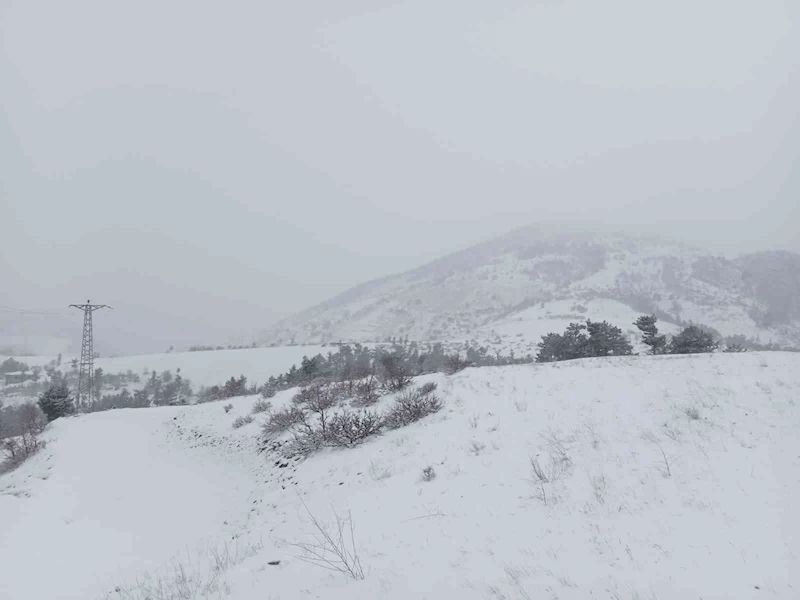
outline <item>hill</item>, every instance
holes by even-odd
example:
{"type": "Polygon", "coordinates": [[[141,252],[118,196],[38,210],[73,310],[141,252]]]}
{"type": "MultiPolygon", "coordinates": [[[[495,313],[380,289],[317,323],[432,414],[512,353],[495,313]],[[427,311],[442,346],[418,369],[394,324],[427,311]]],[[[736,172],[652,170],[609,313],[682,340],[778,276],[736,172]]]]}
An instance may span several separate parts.
{"type": "MultiPolygon", "coordinates": [[[[303,598],[354,599],[462,598],[466,600],[543,598],[578,599],[794,598],[799,590],[800,519],[795,508],[798,495],[800,355],[788,352],[654,357],[626,357],[467,370],[448,378],[440,375],[423,378],[437,383],[445,409],[414,425],[378,436],[353,449],[324,451],[303,461],[282,461],[260,447],[258,422],[232,429],[233,418],[249,414],[255,397],[234,398],[230,414],[219,403],[154,409],[120,410],[57,420],[48,431],[48,446],[16,471],[0,477],[0,564],[4,565],[0,598],[142,598],[145,585],[166,592],[191,588],[189,597],[252,600],[303,598]],[[335,527],[335,513],[354,524],[353,538],[366,575],[360,582],[301,560],[300,544],[314,543],[312,513],[323,527],[335,527]],[[532,471],[533,458],[549,478],[540,482],[532,471]],[[428,482],[420,477],[427,466],[437,475],[428,482]]],[[[271,399],[276,407],[290,401],[291,389],[271,399]]]]}
{"type": "Polygon", "coordinates": [[[787,252],[768,252],[727,259],[691,247],[652,238],[579,232],[556,232],[530,226],[445,257],[411,271],[360,285],[329,301],[286,320],[263,332],[260,340],[275,343],[317,343],[333,341],[381,341],[391,336],[430,341],[472,340],[508,350],[531,351],[542,334],[562,330],[571,319],[613,319],[625,330],[640,313],[656,313],[668,327],[693,322],[713,327],[723,336],[742,334],[756,342],[800,347],[800,255],[787,252]]]}

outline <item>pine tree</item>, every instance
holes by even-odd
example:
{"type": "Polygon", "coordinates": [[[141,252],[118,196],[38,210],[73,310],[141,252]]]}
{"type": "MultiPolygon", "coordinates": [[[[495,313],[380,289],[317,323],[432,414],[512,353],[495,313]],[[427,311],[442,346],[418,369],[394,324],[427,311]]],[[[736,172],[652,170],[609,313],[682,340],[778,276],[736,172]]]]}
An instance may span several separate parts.
{"type": "Polygon", "coordinates": [[[643,315],[633,324],[642,332],[642,342],[649,347],[649,353],[654,355],[659,354],[664,354],[667,350],[666,336],[662,335],[658,336],[658,330],[656,326],[658,318],[654,315],[647,316],[643,315]]]}
{"type": "Polygon", "coordinates": [[[60,417],[68,415],[73,413],[75,409],[74,402],[69,389],[65,384],[51,386],[39,397],[38,404],[47,417],[48,421],[52,421],[60,417]]]}
{"type": "Polygon", "coordinates": [[[679,334],[673,337],[668,351],[673,354],[681,354],[710,353],[717,349],[718,343],[715,341],[712,333],[696,325],[690,325],[682,330],[679,334]]]}
{"type": "Polygon", "coordinates": [[[590,338],[586,341],[584,354],[591,357],[614,356],[622,356],[632,354],[632,347],[628,340],[620,328],[612,325],[605,321],[601,322],[593,322],[587,319],[586,328],[590,338]]]}

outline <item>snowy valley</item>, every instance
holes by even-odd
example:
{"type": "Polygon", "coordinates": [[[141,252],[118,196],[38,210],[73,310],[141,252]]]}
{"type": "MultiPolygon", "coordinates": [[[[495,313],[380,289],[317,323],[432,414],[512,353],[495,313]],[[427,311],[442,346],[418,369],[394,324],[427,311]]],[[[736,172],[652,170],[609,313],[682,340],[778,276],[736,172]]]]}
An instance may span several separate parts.
{"type": "MultiPolygon", "coordinates": [[[[456,598],[489,600],[538,598],[647,600],[793,598],[800,592],[797,570],[800,524],[794,505],[800,490],[799,354],[771,352],[680,356],[636,356],[464,370],[452,375],[425,375],[413,384],[435,383],[444,408],[418,422],[371,437],[353,448],[325,449],[305,459],[287,459],[263,443],[260,415],[237,429],[232,422],[251,413],[258,396],[187,406],[119,410],[57,419],[44,434],[48,445],[16,470],[0,477],[0,564],[4,575],[0,598],[82,598],[102,600],[213,598],[235,600],[456,598]],[[357,557],[364,577],[325,569],[306,560],[322,543],[313,520],[336,537],[337,516],[345,531],[344,543],[357,557]],[[47,565],[47,577],[34,575],[33,565],[47,565]]],[[[290,404],[297,389],[278,392],[271,400],[274,411],[290,404]]],[[[385,412],[395,396],[387,395],[373,408],[385,412]]]]}

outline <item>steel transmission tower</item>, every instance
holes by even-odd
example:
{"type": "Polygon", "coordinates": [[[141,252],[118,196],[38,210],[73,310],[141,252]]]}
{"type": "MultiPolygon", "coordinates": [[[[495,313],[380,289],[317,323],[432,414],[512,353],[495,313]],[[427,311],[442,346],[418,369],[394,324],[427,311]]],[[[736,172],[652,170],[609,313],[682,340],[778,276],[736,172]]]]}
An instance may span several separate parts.
{"type": "Polygon", "coordinates": [[[94,399],[94,365],[92,314],[96,310],[112,307],[105,305],[92,305],[88,299],[86,304],[80,305],[73,304],[69,306],[77,308],[84,312],[84,318],[81,355],[80,364],[78,393],[76,403],[76,407],[86,406],[90,405],[94,399]]]}

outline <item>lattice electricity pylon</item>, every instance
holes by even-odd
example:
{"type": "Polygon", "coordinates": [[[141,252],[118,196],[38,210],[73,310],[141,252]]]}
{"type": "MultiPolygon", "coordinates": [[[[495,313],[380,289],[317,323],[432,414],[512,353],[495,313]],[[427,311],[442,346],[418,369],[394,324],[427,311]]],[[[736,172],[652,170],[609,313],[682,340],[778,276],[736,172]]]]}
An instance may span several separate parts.
{"type": "Polygon", "coordinates": [[[92,305],[88,299],[85,305],[78,305],[74,304],[69,306],[84,310],[84,319],[79,376],[78,392],[76,402],[76,407],[88,406],[92,404],[95,395],[93,362],[94,360],[92,314],[95,310],[112,307],[105,305],[92,305]]]}

